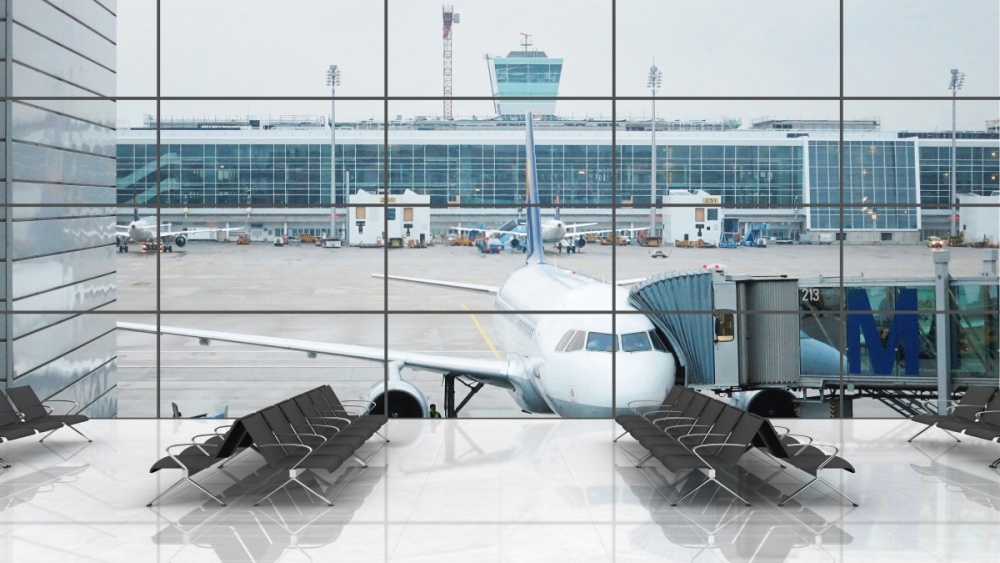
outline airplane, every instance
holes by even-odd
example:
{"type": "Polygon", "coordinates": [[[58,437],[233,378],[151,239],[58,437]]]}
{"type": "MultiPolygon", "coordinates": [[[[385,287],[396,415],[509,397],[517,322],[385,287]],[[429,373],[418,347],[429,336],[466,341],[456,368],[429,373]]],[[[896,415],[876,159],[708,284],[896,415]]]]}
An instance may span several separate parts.
{"type": "Polygon", "coordinates": [[[375,403],[379,409],[389,406],[389,417],[427,417],[429,403],[423,392],[401,377],[403,367],[441,373],[447,382],[458,376],[481,385],[491,385],[506,389],[520,408],[527,413],[556,414],[565,417],[610,417],[627,411],[630,400],[662,400],[675,383],[677,362],[650,320],[629,303],[626,289],[547,264],[543,249],[539,204],[532,118],[530,112],[526,119],[526,172],[528,249],[525,264],[511,272],[501,287],[395,276],[388,276],[392,280],[492,294],[495,298],[494,325],[507,356],[505,360],[471,359],[361,346],[122,322],[117,325],[122,330],[196,338],[203,344],[219,341],[306,352],[311,357],[322,354],[387,363],[388,388],[379,380],[361,398],[375,403]],[[627,314],[612,315],[612,302],[616,310],[627,314]],[[617,385],[611,387],[613,370],[617,385]]]}
{"type": "MultiPolygon", "coordinates": [[[[586,223],[568,224],[562,221],[559,210],[556,209],[554,217],[543,219],[541,225],[542,240],[544,244],[553,244],[567,247],[583,248],[587,242],[587,235],[601,235],[611,233],[610,229],[591,230],[583,231],[576,229],[596,225],[598,223],[586,223]]],[[[515,250],[527,251],[528,246],[525,241],[528,232],[521,230],[480,229],[464,227],[451,227],[459,232],[484,233],[487,238],[499,238],[504,235],[511,235],[511,247],[515,250]]],[[[645,229],[639,228],[620,228],[616,230],[620,234],[626,233],[633,234],[645,229]]]]}
{"type": "Polygon", "coordinates": [[[118,252],[129,252],[128,241],[133,240],[142,244],[143,250],[154,250],[158,247],[167,252],[173,252],[171,242],[180,248],[186,245],[188,235],[206,232],[224,232],[245,230],[245,227],[225,228],[211,228],[189,229],[178,231],[172,231],[169,224],[158,224],[155,216],[139,218],[138,205],[134,209],[133,221],[128,225],[116,225],[116,235],[118,252]]]}

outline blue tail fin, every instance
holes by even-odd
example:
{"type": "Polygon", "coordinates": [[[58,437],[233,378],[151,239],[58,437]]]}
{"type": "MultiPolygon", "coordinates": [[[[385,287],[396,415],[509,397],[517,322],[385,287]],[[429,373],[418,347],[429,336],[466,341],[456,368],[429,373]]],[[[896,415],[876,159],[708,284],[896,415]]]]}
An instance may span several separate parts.
{"type": "Polygon", "coordinates": [[[527,226],[527,251],[526,264],[545,264],[540,216],[538,187],[532,119],[532,115],[529,111],[526,115],[526,178],[527,226]]]}

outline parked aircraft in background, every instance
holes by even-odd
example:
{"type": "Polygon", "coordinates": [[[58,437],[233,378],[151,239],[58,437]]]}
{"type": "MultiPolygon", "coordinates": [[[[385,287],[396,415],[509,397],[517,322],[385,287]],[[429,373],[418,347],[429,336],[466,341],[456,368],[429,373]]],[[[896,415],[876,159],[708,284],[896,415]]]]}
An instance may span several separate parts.
{"type": "Polygon", "coordinates": [[[177,231],[171,230],[169,224],[158,224],[156,217],[139,218],[138,207],[135,206],[133,220],[129,225],[116,225],[117,233],[116,233],[118,252],[128,252],[128,241],[132,240],[143,244],[143,250],[152,249],[162,245],[162,249],[168,252],[172,252],[172,244],[176,244],[179,248],[185,246],[190,235],[198,233],[211,232],[226,232],[246,230],[246,227],[224,228],[208,228],[188,229],[177,231]]]}
{"type": "Polygon", "coordinates": [[[533,130],[530,113],[526,123],[527,149],[526,172],[528,211],[526,264],[514,270],[500,287],[427,279],[389,276],[395,280],[492,294],[496,296],[494,322],[503,349],[508,353],[505,360],[470,359],[360,346],[121,322],[117,326],[124,330],[198,338],[205,345],[215,340],[306,352],[309,356],[324,354],[388,363],[388,388],[380,380],[362,397],[388,409],[389,416],[420,417],[428,415],[427,399],[421,391],[401,377],[403,367],[462,377],[473,382],[505,388],[522,410],[531,413],[553,413],[566,417],[609,417],[626,410],[629,401],[662,399],[675,382],[676,362],[649,319],[627,302],[628,290],[551,265],[545,261],[537,184],[533,130]],[[617,311],[634,314],[612,315],[612,302],[617,311]]]}

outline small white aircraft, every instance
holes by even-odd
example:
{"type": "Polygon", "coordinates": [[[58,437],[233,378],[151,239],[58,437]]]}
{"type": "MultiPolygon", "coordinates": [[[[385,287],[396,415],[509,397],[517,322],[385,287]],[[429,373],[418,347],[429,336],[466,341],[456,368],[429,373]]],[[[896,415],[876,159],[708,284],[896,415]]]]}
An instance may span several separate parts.
{"type": "Polygon", "coordinates": [[[505,360],[468,359],[361,346],[121,322],[117,326],[123,330],[197,338],[203,344],[220,341],[299,351],[312,355],[323,354],[388,363],[388,388],[379,380],[362,396],[392,417],[427,417],[428,409],[427,396],[400,376],[404,367],[441,373],[448,380],[457,376],[481,384],[505,388],[522,410],[531,413],[554,413],[564,417],[608,417],[627,411],[630,400],[661,400],[675,383],[676,361],[649,319],[628,302],[626,289],[546,264],[542,243],[539,204],[532,121],[528,113],[526,175],[528,210],[526,264],[513,271],[501,287],[393,276],[389,279],[496,295],[494,323],[507,356],[505,360]],[[612,315],[612,305],[621,314],[612,315]]]}
{"type": "MultiPolygon", "coordinates": [[[[542,220],[541,224],[542,242],[546,244],[553,244],[568,247],[582,248],[587,244],[587,235],[605,235],[611,232],[611,229],[589,230],[579,230],[580,228],[597,225],[597,223],[586,223],[568,224],[562,221],[558,208],[553,217],[542,220]]],[[[484,233],[487,238],[499,238],[505,235],[512,235],[511,247],[516,250],[526,250],[528,246],[526,242],[527,232],[518,230],[479,229],[464,227],[452,227],[459,232],[484,233]]],[[[616,230],[620,234],[633,235],[644,229],[636,228],[620,228],[616,230]]]]}
{"type": "Polygon", "coordinates": [[[134,209],[133,221],[128,225],[116,225],[118,252],[128,252],[128,241],[132,240],[141,243],[143,250],[156,250],[160,248],[167,252],[173,252],[172,244],[176,244],[180,248],[186,245],[188,236],[198,233],[211,232],[225,232],[246,230],[246,227],[224,228],[203,228],[174,231],[169,224],[158,224],[155,216],[139,218],[137,205],[134,209]]]}

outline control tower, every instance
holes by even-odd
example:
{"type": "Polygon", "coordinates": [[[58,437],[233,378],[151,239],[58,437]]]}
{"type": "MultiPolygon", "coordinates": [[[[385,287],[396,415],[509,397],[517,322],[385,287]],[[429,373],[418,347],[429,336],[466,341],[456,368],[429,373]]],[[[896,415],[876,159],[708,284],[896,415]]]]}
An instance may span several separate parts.
{"type": "Polygon", "coordinates": [[[531,49],[530,35],[523,33],[522,50],[510,52],[506,57],[487,56],[493,95],[497,100],[494,105],[498,115],[522,118],[529,110],[537,115],[550,116],[555,115],[555,108],[563,62],[563,58],[548,58],[545,52],[531,49]],[[526,97],[541,98],[538,100],[504,100],[511,97],[526,97]]]}

